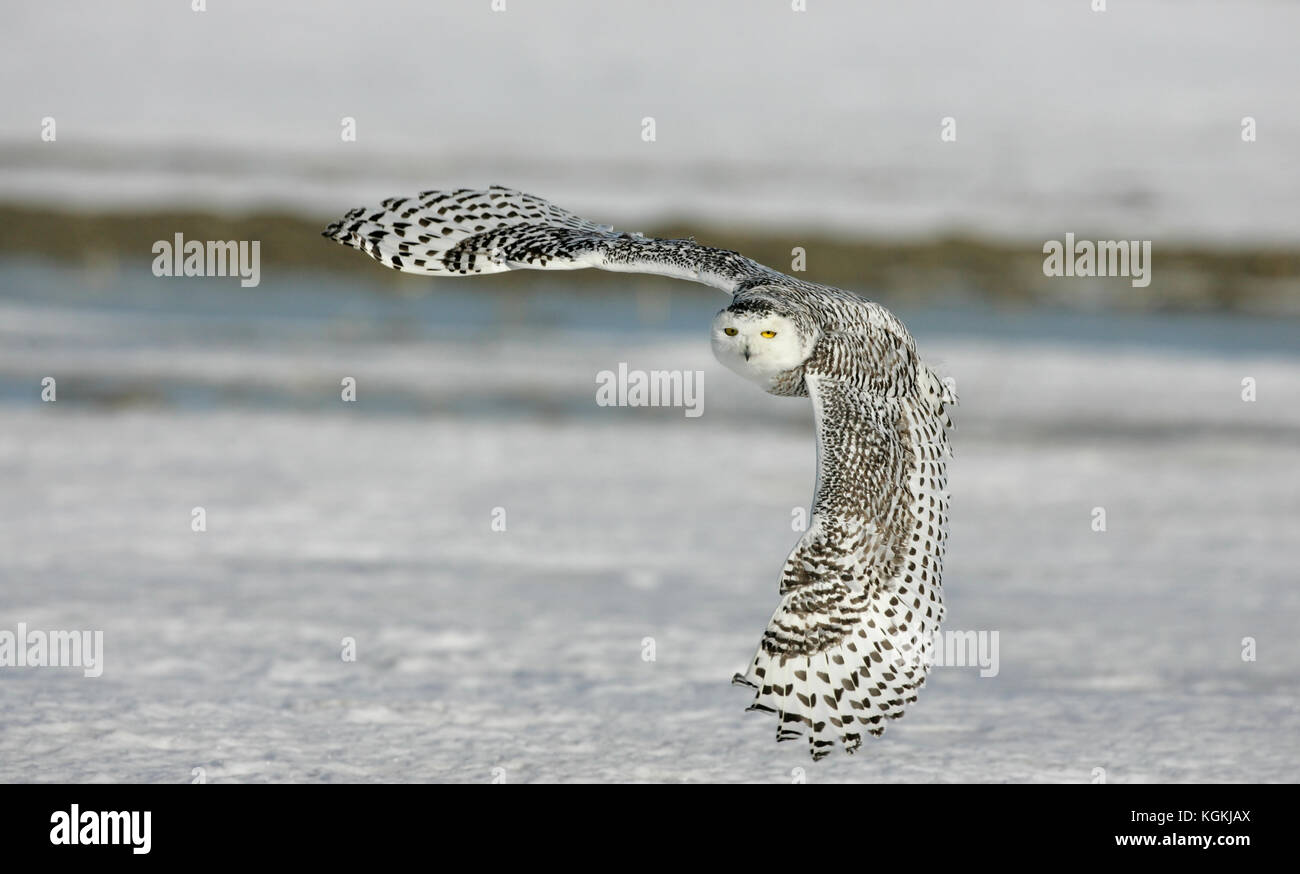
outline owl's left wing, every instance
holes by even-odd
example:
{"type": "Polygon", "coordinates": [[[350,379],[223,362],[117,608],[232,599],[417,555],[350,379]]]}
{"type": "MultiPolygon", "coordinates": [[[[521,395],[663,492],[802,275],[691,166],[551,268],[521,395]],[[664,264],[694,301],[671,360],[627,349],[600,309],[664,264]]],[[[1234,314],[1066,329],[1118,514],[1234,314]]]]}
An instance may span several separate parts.
{"type": "Polygon", "coordinates": [[[358,207],[327,227],[322,235],[364,252],[386,266],[403,272],[427,275],[479,275],[523,269],[548,270],[600,269],[608,271],[655,274],[698,282],[734,294],[740,287],[782,275],[732,251],[698,245],[692,240],[665,240],[624,232],[580,217],[535,196],[496,185],[486,190],[429,190],[416,196],[387,199],[378,208],[358,207]]]}
{"type": "Polygon", "coordinates": [[[946,403],[956,402],[948,389],[916,355],[909,338],[879,327],[853,335],[830,335],[822,340],[805,366],[805,383],[815,406],[817,434],[817,482],[809,528],[788,557],[780,580],[781,602],[747,671],[732,681],[756,689],[752,708],[778,714],[777,740],[790,740],[807,733],[814,760],[828,754],[838,742],[850,753],[860,746],[863,733],[880,736],[886,720],[900,717],[923,683],[932,657],[932,637],[943,615],[940,570],[946,532],[946,403]]]}

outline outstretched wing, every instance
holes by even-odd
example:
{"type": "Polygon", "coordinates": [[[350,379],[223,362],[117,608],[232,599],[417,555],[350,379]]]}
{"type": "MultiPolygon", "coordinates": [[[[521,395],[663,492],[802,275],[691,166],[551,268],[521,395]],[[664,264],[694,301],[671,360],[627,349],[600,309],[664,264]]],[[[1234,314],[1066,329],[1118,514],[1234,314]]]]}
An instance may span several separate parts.
{"type": "Polygon", "coordinates": [[[408,273],[435,275],[472,275],[522,269],[561,270],[596,268],[610,271],[654,274],[690,280],[733,293],[743,285],[781,275],[734,252],[702,246],[690,240],[662,240],[624,232],[579,217],[540,198],[496,185],[486,190],[426,191],[417,196],[384,200],[379,208],[357,208],[326,228],[322,235],[364,252],[386,266],[408,273]]]}
{"type": "Polygon", "coordinates": [[[789,740],[807,734],[814,759],[823,757],[839,743],[850,753],[860,746],[863,733],[880,736],[887,720],[900,717],[923,683],[932,657],[932,638],[943,615],[940,575],[948,504],[945,459],[949,454],[944,406],[956,398],[918,358],[909,336],[875,325],[855,333],[826,335],[805,364],[805,382],[816,412],[818,466],[811,526],[788,557],[781,579],[781,600],[748,671],[732,681],[757,689],[751,708],[778,714],[777,740],[789,740]]]}

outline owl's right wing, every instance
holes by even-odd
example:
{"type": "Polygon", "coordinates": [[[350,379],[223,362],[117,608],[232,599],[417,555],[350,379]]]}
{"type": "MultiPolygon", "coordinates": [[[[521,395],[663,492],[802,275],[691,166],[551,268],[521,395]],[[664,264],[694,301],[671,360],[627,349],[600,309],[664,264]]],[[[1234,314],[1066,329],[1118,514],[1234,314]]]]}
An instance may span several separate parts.
{"type": "Polygon", "coordinates": [[[747,672],[733,681],[756,689],[751,709],[777,714],[777,740],[792,740],[806,733],[814,759],[827,755],[838,743],[851,753],[860,746],[863,734],[881,735],[887,719],[899,718],[924,681],[932,656],[932,639],[943,614],[940,573],[945,537],[947,500],[946,471],[948,417],[943,406],[956,400],[947,386],[917,357],[910,338],[878,324],[854,333],[826,336],[805,365],[805,384],[813,401],[817,428],[817,481],[809,527],[787,559],[780,583],[781,599],[747,672]]]}
{"type": "Polygon", "coordinates": [[[695,281],[733,294],[743,286],[768,280],[780,274],[734,252],[702,246],[691,240],[663,240],[621,231],[583,219],[540,198],[496,185],[486,190],[422,191],[418,196],[386,199],[379,208],[358,207],[327,227],[322,235],[364,252],[386,266],[403,272],[430,275],[473,275],[522,269],[563,270],[594,268],[610,271],[653,274],[695,281]]]}

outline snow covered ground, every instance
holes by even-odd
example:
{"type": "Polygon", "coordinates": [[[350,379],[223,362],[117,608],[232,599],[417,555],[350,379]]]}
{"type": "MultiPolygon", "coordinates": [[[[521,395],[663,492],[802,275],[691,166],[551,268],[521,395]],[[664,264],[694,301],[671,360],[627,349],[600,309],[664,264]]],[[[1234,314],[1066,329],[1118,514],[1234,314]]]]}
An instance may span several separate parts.
{"type": "MultiPolygon", "coordinates": [[[[813,452],[807,403],[762,395],[711,361],[703,331],[569,331],[524,325],[493,333],[436,325],[436,295],[400,325],[371,292],[342,295],[351,318],[277,312],[289,290],[251,289],[225,321],[199,311],[202,283],[165,286],[172,305],[131,308],[117,292],[102,298],[54,270],[38,295],[28,273],[0,299],[0,628],[103,630],[103,676],[56,668],[0,667],[0,781],[191,781],[198,767],[208,781],[793,781],[1091,781],[1102,767],[1108,782],[1300,780],[1300,651],[1294,529],[1300,505],[1300,357],[1277,349],[1146,348],[1131,344],[1000,341],[917,329],[921,349],[959,383],[951,550],[945,574],[950,629],[999,632],[998,675],[939,666],[909,714],[859,755],[811,763],[802,743],[775,745],[772,718],[744,711],[749,696],[727,681],[750,655],[776,602],[777,571],[795,538],[791,513],[811,496],[813,452]],[[595,406],[595,373],[618,365],[705,371],[705,413],[595,406]],[[357,378],[357,403],[338,399],[342,377],[357,378]],[[42,377],[57,378],[58,401],[39,401],[42,377]],[[206,509],[207,531],[191,531],[193,507],[206,509]],[[1258,401],[1240,400],[1244,377],[1255,379],[1258,401]],[[1095,507],[1106,509],[1106,532],[1092,530],[1095,507]],[[1256,640],[1257,660],[1242,661],[1245,637],[1256,640]],[[344,638],[355,639],[356,661],[341,658],[344,638]]],[[[699,298],[704,324],[723,299],[699,298]]]]}
{"type": "Polygon", "coordinates": [[[1300,6],[1275,0],[1131,0],[1094,13],[1089,2],[927,0],[908,4],[818,0],[801,13],[785,2],[671,0],[617,5],[581,0],[495,4],[333,0],[223,0],[196,14],[184,3],[125,3],[67,0],[16,9],[0,33],[0,78],[24,85],[6,90],[0,121],[0,198],[44,205],[217,207],[237,212],[259,205],[317,214],[428,188],[503,184],[544,195],[584,215],[634,229],[687,217],[710,224],[838,232],[855,237],[926,237],[950,231],[1039,242],[1070,231],[1118,239],[1294,246],[1300,179],[1294,144],[1300,136],[1300,57],[1294,49],[1300,6]],[[1253,142],[1241,139],[1245,117],[1258,126],[1253,142]],[[940,140],[944,119],[953,119],[956,140],[940,140]],[[342,140],[344,119],[355,122],[355,141],[342,140]],[[46,118],[56,123],[56,140],[44,141],[46,118]],[[655,120],[654,141],[643,139],[646,118],[655,120]]]}

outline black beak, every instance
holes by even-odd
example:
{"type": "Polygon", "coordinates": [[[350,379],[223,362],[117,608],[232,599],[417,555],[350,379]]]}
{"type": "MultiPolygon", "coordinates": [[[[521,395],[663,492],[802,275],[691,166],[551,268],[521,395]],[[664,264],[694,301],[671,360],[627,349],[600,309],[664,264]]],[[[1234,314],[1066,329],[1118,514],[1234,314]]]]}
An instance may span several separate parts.
{"type": "Polygon", "coordinates": [[[744,357],[747,362],[750,358],[750,348],[747,344],[744,350],[744,357]]]}

